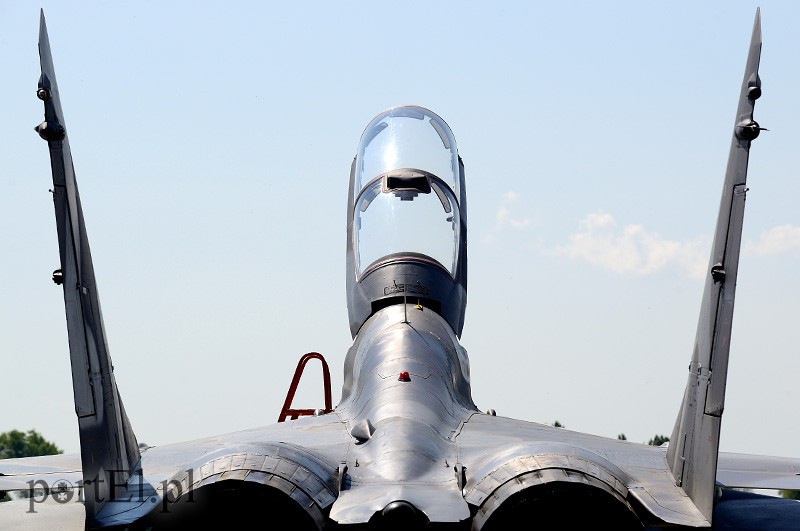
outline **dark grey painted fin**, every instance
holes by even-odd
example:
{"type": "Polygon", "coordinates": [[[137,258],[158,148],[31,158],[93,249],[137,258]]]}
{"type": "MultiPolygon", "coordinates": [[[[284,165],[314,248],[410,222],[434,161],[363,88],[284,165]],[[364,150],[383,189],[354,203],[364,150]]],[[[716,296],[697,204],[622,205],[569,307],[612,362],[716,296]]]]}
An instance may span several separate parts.
{"type": "Polygon", "coordinates": [[[667,459],[678,485],[682,487],[709,522],[712,516],[721,419],[723,413],[735,291],[739,258],[745,200],[747,168],[751,141],[758,136],[760,128],[753,118],[754,103],[761,93],[758,69],[762,43],[760,17],[760,10],[757,10],[738,107],[717,222],[701,307],[693,355],[690,363],[688,380],[683,400],[669,444],[667,459]]]}
{"type": "Polygon", "coordinates": [[[108,350],[87,235],[58,91],[43,10],[40,21],[39,48],[42,72],[37,95],[44,103],[45,121],[35,129],[48,142],[53,178],[53,195],[60,253],[61,268],[54,273],[54,281],[63,284],[76,413],[78,417],[87,517],[89,523],[113,494],[114,484],[124,483],[140,459],[139,449],[119,395],[108,350]]]}

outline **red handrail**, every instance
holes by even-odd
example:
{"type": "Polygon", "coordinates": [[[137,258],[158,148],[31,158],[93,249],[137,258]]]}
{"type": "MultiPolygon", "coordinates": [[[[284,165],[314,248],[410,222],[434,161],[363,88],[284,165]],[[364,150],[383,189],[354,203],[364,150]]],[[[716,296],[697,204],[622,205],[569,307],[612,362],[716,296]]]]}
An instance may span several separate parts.
{"type": "Polygon", "coordinates": [[[330,375],[328,364],[322,355],[316,352],[311,352],[305,354],[301,357],[296,369],[285,401],[279,415],[278,422],[284,422],[287,416],[294,420],[301,416],[313,415],[316,409],[292,409],[291,405],[306,364],[310,359],[319,359],[322,365],[325,406],[322,413],[328,413],[333,411],[332,405],[330,375]]]}

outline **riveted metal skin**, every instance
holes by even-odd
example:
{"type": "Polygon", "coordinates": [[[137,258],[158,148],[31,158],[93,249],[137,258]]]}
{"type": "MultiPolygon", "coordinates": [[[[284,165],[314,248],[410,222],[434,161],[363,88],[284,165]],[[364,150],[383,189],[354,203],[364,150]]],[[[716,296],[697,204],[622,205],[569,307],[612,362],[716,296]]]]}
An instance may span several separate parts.
{"type": "MultiPolygon", "coordinates": [[[[714,496],[714,486],[800,490],[800,459],[718,452],[719,420],[722,413],[750,143],[762,129],[752,120],[753,102],[762,94],[757,69],[760,46],[760,20],[757,15],[738,112],[685,397],[669,447],[653,447],[495,415],[493,408],[483,415],[472,401],[468,355],[459,343],[466,301],[466,205],[463,164],[454,149],[454,138],[438,116],[432,124],[449,155],[447,167],[459,178],[445,181],[408,164],[387,176],[385,191],[399,202],[436,191],[445,213],[458,209],[459,217],[444,217],[452,253],[434,258],[412,252],[363,254],[374,261],[357,278],[353,249],[354,174],[351,170],[348,207],[347,272],[350,327],[355,340],[345,359],[341,402],[329,413],[318,407],[310,417],[185,442],[155,446],[137,445],[116,386],[102,322],[91,257],[43,17],[40,31],[41,77],[37,95],[44,102],[46,126],[39,128],[50,149],[61,265],[52,275],[64,292],[75,398],[81,441],[81,454],[0,460],[0,491],[29,491],[32,481],[83,485],[84,503],[42,503],[30,514],[29,499],[0,503],[1,529],[171,528],[204,527],[233,528],[278,522],[292,531],[349,529],[439,529],[485,531],[538,528],[681,529],[800,528],[800,503],[745,494],[714,496]],[[458,259],[444,267],[442,257],[458,259]]],[[[420,107],[393,108],[404,118],[436,116],[420,107]]],[[[170,404],[156,413],[180,415],[179,405],[170,404]]],[[[68,494],[60,485],[52,493],[68,494]]]]}
{"type": "Polygon", "coordinates": [[[346,358],[342,399],[335,412],[357,439],[347,452],[349,482],[331,509],[331,519],[343,524],[363,523],[394,501],[402,500],[411,504],[433,522],[459,522],[469,518],[470,510],[463,498],[451,464],[458,463],[458,450],[454,437],[460,425],[477,412],[471,396],[467,355],[449,324],[437,313],[426,309],[418,310],[410,303],[405,312],[401,304],[379,310],[366,321],[346,358]],[[370,426],[372,432],[368,438],[358,435],[365,430],[355,431],[360,426],[370,426]],[[409,381],[398,380],[398,374],[408,371],[409,381]]]}

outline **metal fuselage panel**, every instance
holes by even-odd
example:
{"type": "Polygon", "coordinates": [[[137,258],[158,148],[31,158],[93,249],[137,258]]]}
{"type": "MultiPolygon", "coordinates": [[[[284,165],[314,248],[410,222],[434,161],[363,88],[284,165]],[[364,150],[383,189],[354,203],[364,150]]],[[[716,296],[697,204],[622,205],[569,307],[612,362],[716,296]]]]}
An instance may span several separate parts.
{"type": "Polygon", "coordinates": [[[477,411],[470,394],[468,360],[451,327],[439,314],[424,308],[401,304],[384,308],[373,315],[362,328],[346,358],[343,397],[335,412],[353,435],[356,442],[349,448],[346,462],[348,473],[340,495],[331,512],[331,518],[340,523],[365,522],[389,503],[399,500],[409,501],[431,521],[456,522],[469,518],[469,509],[463,498],[454,468],[458,462],[458,449],[454,439],[459,427],[477,411]]]}

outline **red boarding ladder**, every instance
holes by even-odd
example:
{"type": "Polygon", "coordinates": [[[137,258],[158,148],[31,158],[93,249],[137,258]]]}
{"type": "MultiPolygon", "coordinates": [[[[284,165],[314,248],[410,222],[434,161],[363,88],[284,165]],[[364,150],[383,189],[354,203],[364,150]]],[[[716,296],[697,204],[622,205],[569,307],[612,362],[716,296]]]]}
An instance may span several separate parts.
{"type": "Polygon", "coordinates": [[[326,361],[322,355],[316,352],[311,352],[305,354],[300,358],[291,383],[286,399],[279,415],[278,422],[284,422],[288,416],[293,420],[301,416],[305,416],[314,415],[317,410],[313,409],[292,409],[291,405],[306,364],[310,359],[319,359],[322,365],[325,407],[321,413],[328,413],[332,411],[331,388],[329,367],[326,361]]]}

